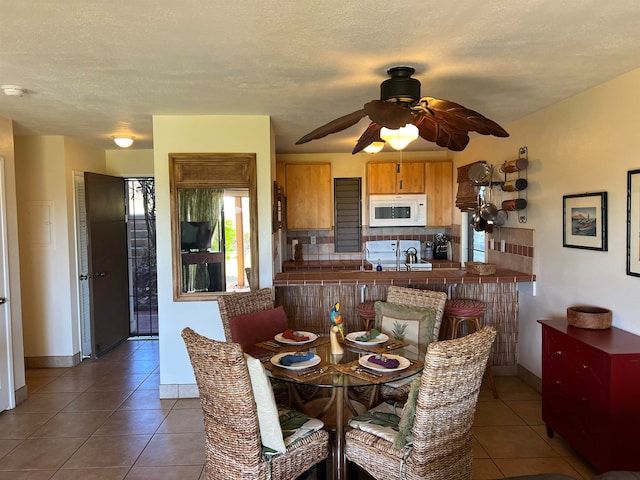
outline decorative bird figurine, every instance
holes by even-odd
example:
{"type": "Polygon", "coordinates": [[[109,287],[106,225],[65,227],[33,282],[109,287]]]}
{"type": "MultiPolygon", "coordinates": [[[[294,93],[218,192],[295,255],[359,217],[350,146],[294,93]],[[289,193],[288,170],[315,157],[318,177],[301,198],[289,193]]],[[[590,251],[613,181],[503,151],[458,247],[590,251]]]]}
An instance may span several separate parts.
{"type": "Polygon", "coordinates": [[[339,311],[340,307],[340,303],[336,302],[333,307],[330,316],[331,321],[332,325],[337,327],[339,330],[342,338],[344,341],[344,320],[342,316],[339,311]]]}

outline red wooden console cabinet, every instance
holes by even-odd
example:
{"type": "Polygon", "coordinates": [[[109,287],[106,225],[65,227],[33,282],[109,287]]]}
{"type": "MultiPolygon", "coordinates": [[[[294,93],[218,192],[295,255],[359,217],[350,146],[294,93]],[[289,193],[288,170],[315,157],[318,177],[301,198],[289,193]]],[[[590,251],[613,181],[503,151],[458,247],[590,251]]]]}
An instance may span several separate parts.
{"type": "Polygon", "coordinates": [[[564,320],[540,320],[542,327],[542,416],[547,428],[547,434],[551,437],[555,431],[588,460],[598,471],[623,470],[640,471],[640,337],[614,327],[604,330],[589,330],[572,327],[564,320]]]}

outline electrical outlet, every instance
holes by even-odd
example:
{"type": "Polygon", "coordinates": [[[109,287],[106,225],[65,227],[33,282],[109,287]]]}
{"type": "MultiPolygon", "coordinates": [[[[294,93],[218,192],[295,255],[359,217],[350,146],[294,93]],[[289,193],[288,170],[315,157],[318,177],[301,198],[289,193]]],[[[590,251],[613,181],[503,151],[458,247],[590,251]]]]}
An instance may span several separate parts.
{"type": "Polygon", "coordinates": [[[500,251],[504,253],[506,250],[506,244],[505,240],[501,240],[500,243],[500,251]]]}
{"type": "Polygon", "coordinates": [[[317,236],[314,235],[310,236],[310,243],[313,245],[317,244],[316,243],[316,237],[317,236]]]}

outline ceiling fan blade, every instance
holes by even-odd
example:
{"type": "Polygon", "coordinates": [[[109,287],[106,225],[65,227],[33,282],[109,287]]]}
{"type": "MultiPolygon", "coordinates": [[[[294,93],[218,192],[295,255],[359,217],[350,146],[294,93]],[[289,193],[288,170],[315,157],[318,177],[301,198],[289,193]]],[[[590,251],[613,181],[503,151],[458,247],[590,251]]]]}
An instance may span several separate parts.
{"type": "Polygon", "coordinates": [[[361,151],[365,148],[372,143],[376,141],[382,141],[380,137],[380,131],[382,127],[378,124],[372,121],[367,128],[360,137],[353,150],[351,154],[355,154],[361,151]]]}
{"type": "Polygon", "coordinates": [[[414,124],[418,129],[421,137],[429,141],[434,142],[438,145],[454,151],[462,151],[467,145],[469,141],[468,133],[465,131],[457,131],[450,128],[446,125],[438,122],[433,116],[427,114],[423,114],[414,119],[414,124]]]}
{"type": "Polygon", "coordinates": [[[446,100],[437,99],[432,97],[422,97],[419,106],[426,107],[427,112],[433,115],[438,123],[444,122],[456,131],[474,131],[484,135],[493,135],[499,137],[508,137],[509,135],[499,124],[485,117],[481,114],[456,103],[446,100]]]}
{"type": "Polygon", "coordinates": [[[383,127],[394,129],[398,129],[413,121],[413,117],[409,108],[398,104],[380,100],[372,100],[364,105],[364,110],[371,120],[383,127]]]}
{"type": "Polygon", "coordinates": [[[354,125],[367,114],[363,108],[359,110],[336,119],[316,129],[299,139],[296,143],[297,145],[305,143],[315,139],[318,139],[337,132],[341,131],[354,125]]]}

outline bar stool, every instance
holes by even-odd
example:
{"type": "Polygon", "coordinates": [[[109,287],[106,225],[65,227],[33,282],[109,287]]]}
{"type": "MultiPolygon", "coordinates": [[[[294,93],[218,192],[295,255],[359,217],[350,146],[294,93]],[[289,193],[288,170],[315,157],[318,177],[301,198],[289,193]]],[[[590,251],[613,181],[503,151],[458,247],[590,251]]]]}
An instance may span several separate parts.
{"type": "MultiPolygon", "coordinates": [[[[486,307],[484,303],[480,301],[467,299],[446,300],[443,318],[443,327],[440,331],[440,340],[453,339],[478,331],[482,328],[481,316],[485,313],[486,307]]],[[[487,362],[486,373],[494,398],[498,398],[497,390],[489,362],[487,362]]]]}
{"type": "Polygon", "coordinates": [[[375,301],[368,301],[361,303],[356,307],[357,313],[361,321],[363,330],[368,331],[374,326],[375,322],[376,315],[375,308],[375,301]]]}

